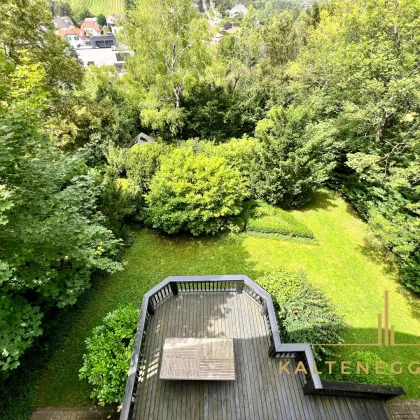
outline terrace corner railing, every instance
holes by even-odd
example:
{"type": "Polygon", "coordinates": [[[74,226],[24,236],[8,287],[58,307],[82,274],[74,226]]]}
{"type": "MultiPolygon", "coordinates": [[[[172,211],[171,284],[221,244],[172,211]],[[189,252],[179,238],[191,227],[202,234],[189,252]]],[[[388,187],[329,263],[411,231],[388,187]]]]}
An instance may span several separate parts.
{"type": "Polygon", "coordinates": [[[310,344],[295,344],[289,343],[285,344],[281,342],[275,311],[271,295],[248,277],[244,275],[223,275],[221,276],[172,276],[168,277],[146,293],[143,298],[133,351],[130,365],[120,417],[120,420],[130,420],[139,386],[146,338],[150,319],[154,314],[156,306],[170,296],[175,296],[181,293],[198,292],[228,292],[245,293],[261,307],[261,313],[265,316],[271,340],[271,344],[268,350],[268,357],[279,359],[296,359],[303,362],[308,373],[302,381],[303,390],[304,394],[317,394],[335,396],[344,396],[374,398],[386,400],[405,393],[402,388],[365,385],[361,384],[322,380],[318,374],[313,372],[315,361],[310,344]]]}

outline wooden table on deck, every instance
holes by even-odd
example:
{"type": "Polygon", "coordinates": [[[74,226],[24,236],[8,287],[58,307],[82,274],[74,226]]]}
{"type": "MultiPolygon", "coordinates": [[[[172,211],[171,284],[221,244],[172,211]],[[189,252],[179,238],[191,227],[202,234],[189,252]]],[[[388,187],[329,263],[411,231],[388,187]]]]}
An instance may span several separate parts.
{"type": "Polygon", "coordinates": [[[236,379],[235,374],[233,339],[207,338],[166,338],[164,342],[160,370],[160,379],[176,380],[199,380],[232,381],[236,379]]]}

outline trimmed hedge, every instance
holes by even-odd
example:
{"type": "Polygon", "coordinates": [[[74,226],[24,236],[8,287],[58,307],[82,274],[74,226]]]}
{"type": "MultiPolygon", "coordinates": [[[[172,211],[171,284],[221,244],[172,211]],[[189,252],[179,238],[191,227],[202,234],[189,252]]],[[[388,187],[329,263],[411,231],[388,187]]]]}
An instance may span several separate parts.
{"type": "Polygon", "coordinates": [[[297,220],[289,213],[281,209],[269,205],[259,201],[257,207],[251,210],[251,216],[246,225],[246,230],[250,232],[254,232],[275,234],[314,239],[314,233],[303,224],[297,220]]]}

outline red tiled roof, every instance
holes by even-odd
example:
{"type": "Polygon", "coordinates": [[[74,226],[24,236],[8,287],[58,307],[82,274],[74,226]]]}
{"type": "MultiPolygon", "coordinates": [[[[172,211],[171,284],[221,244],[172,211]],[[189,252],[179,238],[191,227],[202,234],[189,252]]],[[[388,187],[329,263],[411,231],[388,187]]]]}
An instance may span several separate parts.
{"type": "Polygon", "coordinates": [[[82,39],[86,39],[82,30],[78,28],[63,28],[58,31],[58,35],[63,38],[67,35],[75,35],[82,39]]]}
{"type": "Polygon", "coordinates": [[[82,32],[83,31],[86,29],[93,29],[99,33],[100,35],[101,31],[101,27],[95,22],[88,21],[84,21],[81,25],[82,32]]]}

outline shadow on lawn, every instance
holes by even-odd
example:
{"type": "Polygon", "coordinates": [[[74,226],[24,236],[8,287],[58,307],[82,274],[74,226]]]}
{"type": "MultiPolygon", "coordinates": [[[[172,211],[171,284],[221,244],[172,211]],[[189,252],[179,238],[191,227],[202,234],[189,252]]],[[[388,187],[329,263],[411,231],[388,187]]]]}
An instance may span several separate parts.
{"type": "Polygon", "coordinates": [[[393,254],[380,243],[381,242],[373,237],[371,238],[364,238],[364,244],[358,247],[360,251],[372,261],[383,268],[384,273],[393,277],[398,285],[397,292],[403,296],[409,304],[413,317],[420,320],[420,297],[409,289],[402,283],[397,259],[393,254]]]}
{"type": "Polygon", "coordinates": [[[394,275],[398,277],[398,263],[396,259],[384,245],[380,243],[380,241],[372,236],[363,238],[364,244],[358,247],[359,250],[372,261],[378,265],[383,267],[384,273],[394,275]]]}
{"type": "Polygon", "coordinates": [[[333,202],[336,198],[336,193],[332,191],[324,190],[319,190],[314,193],[312,198],[310,202],[299,210],[304,212],[310,210],[315,211],[322,210],[326,210],[337,207],[337,204],[333,202]]]}

